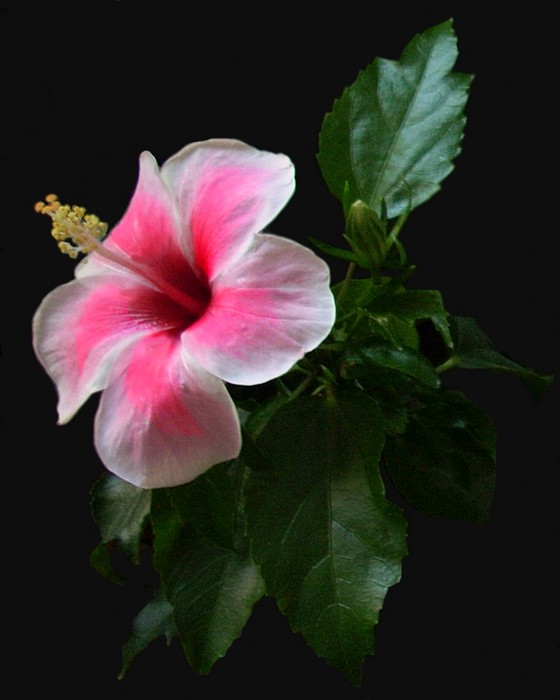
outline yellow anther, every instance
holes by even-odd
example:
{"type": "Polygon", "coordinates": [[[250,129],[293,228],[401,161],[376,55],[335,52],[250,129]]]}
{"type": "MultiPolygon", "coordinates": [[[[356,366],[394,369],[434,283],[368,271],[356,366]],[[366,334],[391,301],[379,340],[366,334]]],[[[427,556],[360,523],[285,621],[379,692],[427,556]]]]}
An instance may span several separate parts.
{"type": "Polygon", "coordinates": [[[63,254],[67,254],[73,259],[77,258],[78,252],[73,246],[65,241],[61,241],[57,244],[59,249],[63,254]]]}
{"type": "Polygon", "coordinates": [[[62,205],[55,194],[50,194],[45,197],[45,202],[37,202],[34,206],[35,211],[50,216],[52,220],[52,227],[51,234],[58,243],[59,250],[75,259],[80,252],[86,254],[99,247],[99,243],[106,234],[108,226],[95,215],[86,214],[86,208],[76,205],[62,205]]]}

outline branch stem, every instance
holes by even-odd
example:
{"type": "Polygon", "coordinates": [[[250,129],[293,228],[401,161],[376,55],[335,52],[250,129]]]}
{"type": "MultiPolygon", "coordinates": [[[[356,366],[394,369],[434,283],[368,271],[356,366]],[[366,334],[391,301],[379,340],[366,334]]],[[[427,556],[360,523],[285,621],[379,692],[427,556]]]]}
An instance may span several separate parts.
{"type": "Polygon", "coordinates": [[[458,365],[458,359],[456,356],[452,356],[444,362],[435,368],[435,370],[438,374],[442,374],[444,372],[449,370],[458,365]]]}

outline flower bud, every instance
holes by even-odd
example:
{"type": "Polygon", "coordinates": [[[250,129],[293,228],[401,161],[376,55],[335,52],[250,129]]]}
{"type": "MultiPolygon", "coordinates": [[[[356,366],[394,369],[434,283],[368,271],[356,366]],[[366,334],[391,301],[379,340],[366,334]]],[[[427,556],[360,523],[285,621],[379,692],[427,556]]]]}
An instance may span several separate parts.
{"type": "Polygon", "coordinates": [[[346,225],[346,237],[359,259],[359,264],[363,267],[373,270],[378,270],[383,266],[388,248],[386,230],[386,225],[373,210],[363,200],[356,200],[349,209],[346,225]]]}

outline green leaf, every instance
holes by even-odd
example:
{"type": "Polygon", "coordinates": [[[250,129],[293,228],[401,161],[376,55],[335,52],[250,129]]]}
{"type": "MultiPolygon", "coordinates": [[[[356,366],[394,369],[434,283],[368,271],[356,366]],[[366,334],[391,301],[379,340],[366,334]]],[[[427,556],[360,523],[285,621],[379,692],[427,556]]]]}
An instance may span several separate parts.
{"type": "MultiPolygon", "coordinates": [[[[287,401],[288,397],[284,395],[277,395],[271,399],[257,406],[252,410],[244,428],[246,433],[254,437],[258,435],[275,414],[287,401]]],[[[244,443],[243,450],[245,445],[244,443]]]]}
{"type": "Polygon", "coordinates": [[[382,314],[370,315],[370,327],[373,332],[380,335],[386,340],[396,347],[407,347],[412,349],[418,351],[419,347],[419,334],[413,322],[409,320],[402,320],[392,313],[382,314]]]}
{"type": "Polygon", "coordinates": [[[95,571],[108,580],[118,585],[123,585],[127,579],[116,569],[111,555],[112,551],[111,543],[100,542],[90,554],[89,560],[91,565],[95,571]]]}
{"type": "Polygon", "coordinates": [[[206,538],[218,546],[227,549],[232,549],[234,545],[237,512],[237,498],[232,481],[232,462],[216,465],[193,481],[189,483],[174,488],[171,493],[172,502],[178,510],[185,523],[191,524],[206,538]]]}
{"type": "Polygon", "coordinates": [[[103,544],[116,540],[128,558],[135,563],[140,563],[140,545],[144,524],[150,511],[151,491],[139,488],[111,474],[106,474],[94,484],[91,493],[91,506],[94,518],[100,529],[103,544]]]}
{"type": "Polygon", "coordinates": [[[165,636],[168,644],[176,634],[176,628],[173,613],[173,608],[167,599],[162,589],[158,589],[152,600],[142,609],[133,622],[131,635],[123,646],[122,655],[122,667],[119,675],[119,679],[123,678],[136,656],[141,652],[153,641],[160,636],[165,636]]]}
{"type": "MultiPolygon", "coordinates": [[[[217,659],[225,655],[233,641],[240,636],[256,602],[264,595],[264,587],[259,569],[251,560],[246,542],[237,541],[235,550],[222,548],[202,536],[188,521],[192,514],[182,512],[176,507],[174,489],[153,491],[152,524],[154,532],[154,564],[160,576],[167,598],[172,606],[177,632],[190,665],[198,674],[207,674],[217,659]]],[[[177,500],[179,505],[184,504],[184,499],[181,495],[177,500]]],[[[214,506],[207,501],[207,505],[211,510],[214,506]]]]}
{"type": "Polygon", "coordinates": [[[337,321],[343,319],[348,315],[361,308],[366,308],[380,291],[380,288],[376,286],[370,277],[365,279],[352,279],[335,284],[332,288],[333,293],[337,302],[337,321]],[[344,288],[344,295],[340,294],[344,288]]]}
{"type": "Polygon", "coordinates": [[[375,401],[359,392],[333,400],[316,397],[298,397],[282,408],[262,432],[257,443],[268,461],[267,468],[252,472],[248,484],[247,510],[248,528],[254,557],[260,563],[268,594],[274,597],[295,631],[300,631],[316,652],[337,668],[354,684],[359,684],[363,659],[374,649],[374,629],[388,589],[400,580],[400,563],[406,552],[406,523],[399,509],[386,500],[378,466],[384,438],[383,419],[375,401]]]}
{"type": "Polygon", "coordinates": [[[398,435],[388,436],[384,452],[384,461],[393,483],[407,501],[416,508],[431,516],[482,522],[488,518],[495,486],[495,461],[496,439],[493,423],[484,410],[470,401],[460,392],[448,390],[421,394],[411,404],[405,433],[398,435]]]}
{"type": "Polygon", "coordinates": [[[308,237],[308,240],[316,247],[323,252],[332,256],[351,262],[357,262],[357,256],[353,251],[337,247],[319,240],[312,237],[308,237]]]}
{"type": "MultiPolygon", "coordinates": [[[[344,360],[347,364],[360,363],[364,364],[364,374],[368,372],[368,365],[396,370],[412,377],[429,387],[436,388],[440,387],[440,377],[427,359],[420,353],[410,348],[396,347],[385,341],[371,342],[368,346],[354,351],[350,351],[345,354],[344,360]]],[[[359,372],[353,376],[359,376],[363,373],[359,372]]]]}
{"type": "Polygon", "coordinates": [[[453,347],[453,340],[449,328],[448,313],[443,304],[443,300],[440,292],[436,290],[405,290],[398,293],[382,294],[374,298],[367,308],[374,318],[384,317],[388,314],[392,314],[403,320],[416,321],[427,319],[431,320],[448,347],[453,347]]]}
{"type": "Polygon", "coordinates": [[[455,348],[452,358],[452,364],[463,368],[474,369],[487,369],[499,373],[510,374],[516,376],[525,382],[534,397],[538,399],[552,382],[554,377],[550,375],[542,375],[531,369],[521,366],[494,348],[493,344],[473,318],[455,316],[451,318],[450,326],[455,348]]]}
{"type": "Polygon", "coordinates": [[[342,372],[349,381],[358,381],[359,385],[367,395],[375,399],[383,415],[386,434],[403,433],[408,421],[408,413],[410,406],[409,397],[413,396],[421,391],[423,385],[414,378],[400,371],[386,368],[371,363],[366,366],[362,364],[343,365],[342,372]]]}
{"type": "Polygon", "coordinates": [[[464,111],[472,76],[451,72],[458,54],[456,40],[451,21],[446,21],[414,37],[405,49],[399,62],[377,58],[368,66],[334,103],[332,111],[325,116],[320,136],[318,160],[323,176],[331,192],[342,201],[346,181],[349,189],[349,201],[363,200],[380,215],[385,200],[388,218],[394,218],[425,202],[440,189],[440,183],[453,169],[452,161],[459,154],[465,121],[464,111]]]}

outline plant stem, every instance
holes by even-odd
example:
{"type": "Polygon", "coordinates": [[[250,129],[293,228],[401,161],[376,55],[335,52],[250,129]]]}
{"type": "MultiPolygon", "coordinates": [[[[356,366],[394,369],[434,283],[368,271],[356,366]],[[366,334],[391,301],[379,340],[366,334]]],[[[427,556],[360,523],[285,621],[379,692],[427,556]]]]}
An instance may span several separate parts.
{"type": "Polygon", "coordinates": [[[458,362],[458,358],[456,356],[452,356],[444,362],[435,368],[435,371],[440,374],[456,366],[458,362]]]}
{"type": "Polygon", "coordinates": [[[319,371],[315,370],[309,374],[294,390],[290,395],[290,400],[296,398],[304,392],[308,387],[315,379],[319,371]]]}
{"type": "Polygon", "coordinates": [[[349,283],[352,278],[357,266],[356,262],[350,262],[340,291],[337,297],[337,305],[339,305],[346,294],[349,287],[349,283]]]}
{"type": "Polygon", "coordinates": [[[399,216],[389,235],[388,239],[390,244],[395,241],[398,237],[408,217],[410,212],[408,211],[399,216]]]}
{"type": "Polygon", "coordinates": [[[245,541],[245,487],[249,474],[249,470],[242,459],[238,459],[236,467],[235,480],[236,508],[234,516],[233,539],[233,544],[235,551],[242,551],[245,541]]]}

